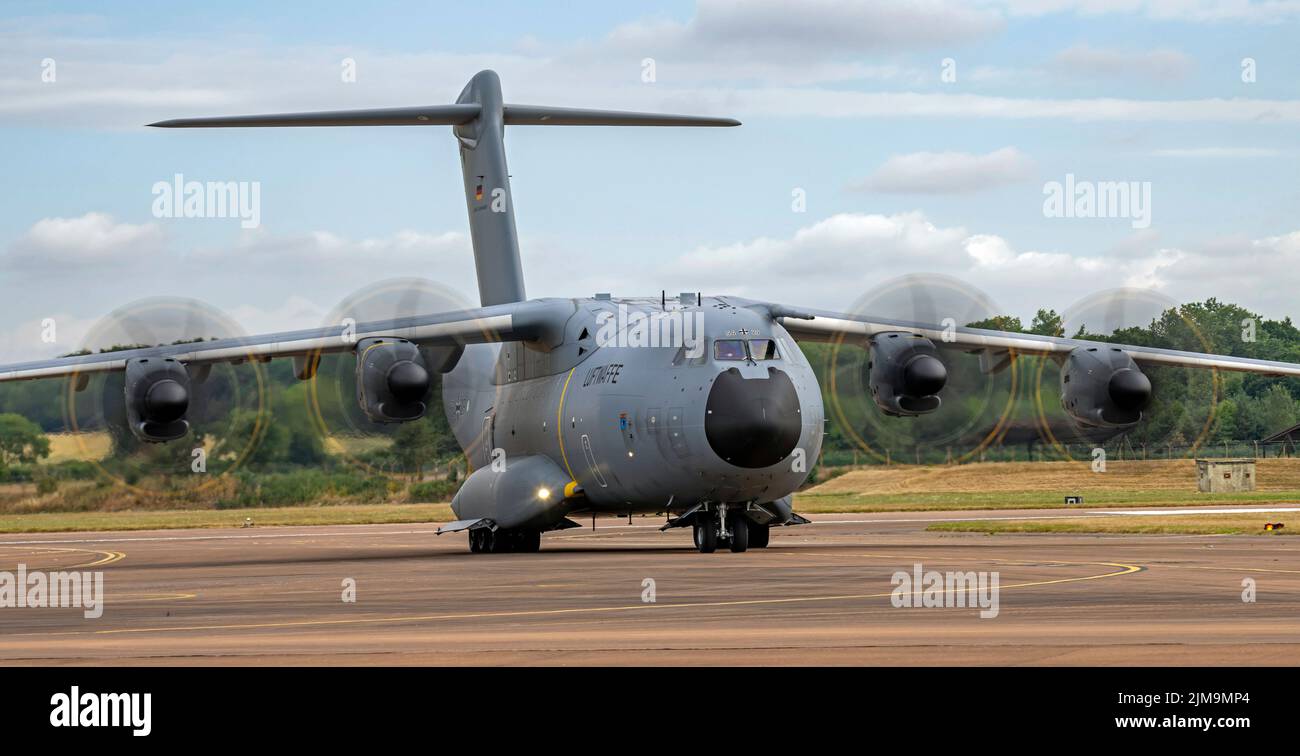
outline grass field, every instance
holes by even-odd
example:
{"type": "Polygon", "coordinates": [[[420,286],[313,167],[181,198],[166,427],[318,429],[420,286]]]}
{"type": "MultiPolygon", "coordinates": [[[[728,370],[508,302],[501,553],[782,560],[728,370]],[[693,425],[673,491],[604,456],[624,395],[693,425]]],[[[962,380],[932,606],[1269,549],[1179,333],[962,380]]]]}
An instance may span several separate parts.
{"type": "Polygon", "coordinates": [[[926,530],[941,532],[972,532],[992,534],[1009,533],[1085,533],[1108,534],[1178,534],[1227,535],[1250,534],[1283,536],[1300,532],[1300,521],[1280,530],[1266,531],[1263,524],[1284,519],[1287,513],[1257,513],[1253,514],[1227,514],[1163,516],[1126,516],[1122,515],[1062,520],[978,521],[939,523],[929,526],[926,530]]]}
{"type": "Polygon", "coordinates": [[[45,461],[52,464],[70,460],[84,460],[89,461],[102,459],[108,455],[112,447],[111,438],[107,432],[88,432],[76,434],[67,433],[50,434],[46,437],[50,440],[50,455],[45,461]]]}
{"type": "Polygon", "coordinates": [[[454,519],[448,504],[376,504],[216,510],[180,510],[52,513],[0,515],[0,532],[54,532],[96,530],[144,530],[161,529],[239,527],[249,518],[255,526],[367,524],[386,523],[445,522],[454,519]]]}
{"type": "MultiPolygon", "coordinates": [[[[1194,461],[1112,461],[1104,473],[1093,473],[1087,463],[1051,462],[1017,462],[943,466],[893,466],[856,469],[795,495],[795,509],[807,513],[1049,508],[1062,506],[1065,495],[1082,495],[1087,507],[1300,504],[1300,459],[1266,459],[1257,464],[1258,491],[1234,494],[1198,494],[1194,461]]],[[[106,503],[80,507],[89,511],[41,511],[43,498],[34,496],[31,484],[16,484],[0,487],[0,532],[16,532],[233,526],[251,516],[258,525],[290,525],[434,521],[452,517],[447,504],[407,504],[394,500],[369,504],[330,500],[327,506],[300,506],[223,509],[197,501],[175,511],[105,488],[106,503]]],[[[1230,532],[1255,532],[1267,517],[1250,516],[1239,522],[1217,522],[1201,515],[1174,521],[1156,517],[1138,518],[1127,531],[1124,518],[961,524],[950,529],[983,531],[996,525],[1000,532],[1229,532],[1204,528],[1246,528],[1230,532]]],[[[94,494],[88,483],[66,483],[56,495],[80,500],[79,486],[94,494]]],[[[64,436],[59,445],[77,443],[64,436]]]]}
{"type": "Polygon", "coordinates": [[[1258,491],[1228,494],[1204,494],[1197,491],[1196,466],[1192,460],[1111,461],[1104,472],[1093,472],[1087,462],[1023,462],[989,463],[954,466],[903,466],[875,467],[851,471],[795,495],[796,510],[811,513],[1040,508],[1062,506],[1066,495],[1082,495],[1086,506],[1116,506],[1175,507],[1212,504],[1300,503],[1300,459],[1265,459],[1257,464],[1258,491]]]}
{"type": "MultiPolygon", "coordinates": [[[[78,433],[54,433],[47,436],[50,442],[51,454],[45,461],[51,464],[71,460],[83,460],[90,461],[103,459],[110,453],[112,446],[111,437],[106,431],[78,433]]],[[[357,456],[383,448],[391,443],[391,439],[382,435],[366,436],[338,435],[325,439],[326,452],[333,455],[342,455],[357,456]]]]}

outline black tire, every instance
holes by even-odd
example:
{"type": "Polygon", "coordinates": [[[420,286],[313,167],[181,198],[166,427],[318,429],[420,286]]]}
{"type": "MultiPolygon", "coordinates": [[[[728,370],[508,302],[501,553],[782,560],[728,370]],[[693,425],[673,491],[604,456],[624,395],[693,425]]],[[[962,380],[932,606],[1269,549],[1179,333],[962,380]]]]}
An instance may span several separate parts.
{"type": "Polygon", "coordinates": [[[503,549],[501,548],[503,541],[502,534],[487,528],[483,528],[482,533],[481,553],[500,553],[503,549]]]}
{"type": "Polygon", "coordinates": [[[480,553],[483,551],[482,544],[483,546],[482,531],[481,529],[473,529],[468,532],[469,548],[471,553],[480,553]]]}
{"type": "Polygon", "coordinates": [[[771,526],[766,524],[761,525],[750,523],[748,532],[749,540],[748,546],[752,549],[757,548],[765,548],[769,545],[771,526]]]}
{"type": "Polygon", "coordinates": [[[746,551],[749,545],[749,521],[743,514],[733,513],[728,516],[730,530],[731,534],[729,546],[731,553],[741,553],[746,551]]]}
{"type": "Polygon", "coordinates": [[[700,553],[712,553],[716,551],[718,538],[717,535],[717,530],[714,526],[712,520],[706,517],[697,518],[693,528],[695,544],[700,553]]]}
{"type": "Polygon", "coordinates": [[[526,553],[535,553],[540,550],[541,538],[541,531],[525,531],[520,534],[518,551],[526,553]]]}

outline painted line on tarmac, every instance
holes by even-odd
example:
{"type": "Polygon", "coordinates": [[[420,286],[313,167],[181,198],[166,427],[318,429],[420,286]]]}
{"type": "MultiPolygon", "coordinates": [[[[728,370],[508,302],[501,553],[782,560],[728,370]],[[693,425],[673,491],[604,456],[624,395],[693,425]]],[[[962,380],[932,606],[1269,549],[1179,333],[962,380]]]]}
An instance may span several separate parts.
{"type": "MultiPolygon", "coordinates": [[[[662,603],[645,603],[613,606],[448,614],[413,615],[224,624],[163,626],[28,633],[12,633],[10,637],[37,635],[45,637],[58,636],[91,636],[206,631],[232,631],[354,625],[366,625],[476,619],[492,619],[587,614],[605,614],[615,612],[662,611],[681,609],[793,604],[892,597],[895,591],[880,593],[852,594],[698,602],[662,603]]],[[[1052,562],[1056,564],[1110,567],[1113,571],[1082,576],[1002,585],[1000,590],[1090,581],[1133,574],[1145,570],[1143,566],[1117,562],[1052,562]]],[[[916,590],[910,595],[921,595],[924,591],[916,590]]]]}
{"type": "MultiPolygon", "coordinates": [[[[1073,519],[1127,515],[1229,514],[1244,513],[1300,512],[1300,507],[1264,508],[1216,508],[1145,510],[1096,510],[1056,515],[1029,515],[905,518],[881,517],[869,519],[815,519],[810,521],[810,525],[867,524],[984,521],[1073,519]]],[[[371,531],[349,530],[281,533],[264,531],[256,534],[222,534],[179,536],[130,536],[116,537],[106,536],[72,539],[37,539],[0,541],[0,546],[145,542],[175,542],[221,540],[241,540],[373,536],[410,535],[437,535],[437,528],[429,530],[371,531]]],[[[596,530],[641,529],[660,528],[661,524],[633,525],[599,525],[596,530]]],[[[312,526],[314,527],[343,528],[366,527],[348,525],[312,526]]],[[[575,529],[565,534],[578,535],[584,534],[575,529]]],[[[584,531],[590,535],[592,529],[584,527],[584,531]]],[[[989,510],[1005,512],[1013,510],[989,510]]]]}

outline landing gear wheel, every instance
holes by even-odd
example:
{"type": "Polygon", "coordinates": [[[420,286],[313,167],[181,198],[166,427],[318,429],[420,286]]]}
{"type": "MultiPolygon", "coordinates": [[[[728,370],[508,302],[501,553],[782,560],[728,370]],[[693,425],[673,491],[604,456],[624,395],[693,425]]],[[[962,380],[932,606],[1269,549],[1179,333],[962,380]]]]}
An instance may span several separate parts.
{"type": "Polygon", "coordinates": [[[519,537],[518,551],[526,553],[537,553],[540,549],[541,531],[522,531],[519,537]]]}
{"type": "Polygon", "coordinates": [[[471,553],[481,553],[483,550],[483,534],[484,530],[480,529],[471,529],[468,534],[469,547],[471,553]]]}
{"type": "Polygon", "coordinates": [[[730,535],[729,547],[732,553],[746,552],[749,544],[749,520],[742,514],[737,512],[728,515],[730,535]]]}
{"type": "Polygon", "coordinates": [[[717,529],[712,521],[705,517],[697,517],[693,528],[695,544],[700,553],[713,553],[717,547],[717,529]]]}
{"type": "Polygon", "coordinates": [[[491,530],[484,527],[481,531],[483,535],[481,537],[481,552],[486,553],[498,553],[502,552],[503,540],[500,533],[491,530]]]}
{"type": "Polygon", "coordinates": [[[749,548],[765,548],[768,546],[770,537],[770,525],[761,525],[750,523],[748,528],[749,548]]]}

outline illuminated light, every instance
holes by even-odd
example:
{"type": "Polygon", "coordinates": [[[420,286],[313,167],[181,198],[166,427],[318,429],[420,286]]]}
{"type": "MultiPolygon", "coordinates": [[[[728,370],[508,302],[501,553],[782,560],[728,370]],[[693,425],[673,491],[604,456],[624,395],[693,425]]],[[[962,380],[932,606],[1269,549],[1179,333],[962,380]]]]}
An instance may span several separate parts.
{"type": "Polygon", "coordinates": [[[550,498],[551,494],[550,490],[544,487],[540,487],[536,492],[537,497],[541,500],[547,500],[550,498]]]}
{"type": "Polygon", "coordinates": [[[630,458],[634,456],[634,452],[629,450],[626,455],[630,458]]]}

